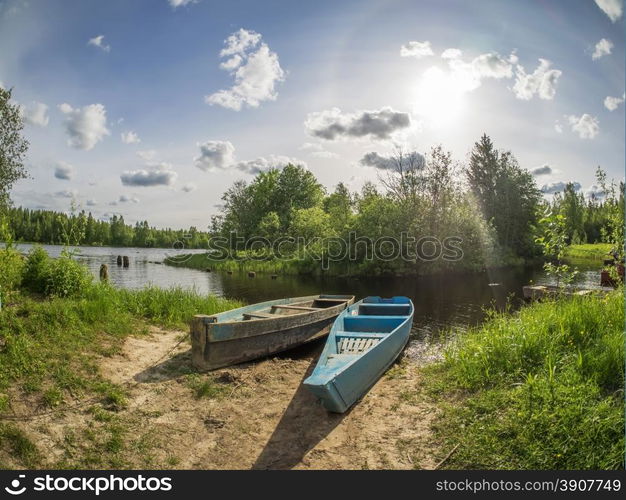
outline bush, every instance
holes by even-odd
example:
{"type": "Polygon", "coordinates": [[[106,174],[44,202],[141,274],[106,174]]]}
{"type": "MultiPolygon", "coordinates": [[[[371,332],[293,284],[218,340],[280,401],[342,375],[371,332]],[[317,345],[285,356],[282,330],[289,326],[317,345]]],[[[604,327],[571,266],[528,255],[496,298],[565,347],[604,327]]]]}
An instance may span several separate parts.
{"type": "Polygon", "coordinates": [[[18,251],[8,245],[6,248],[0,250],[0,299],[5,299],[7,293],[18,288],[21,282],[22,276],[22,270],[24,266],[23,258],[18,251]]]}
{"type": "Polygon", "coordinates": [[[58,258],[52,260],[47,268],[47,274],[45,282],[45,293],[50,296],[65,297],[77,296],[83,293],[88,289],[92,282],[92,277],[86,266],[72,259],[71,254],[65,252],[58,258]]]}
{"type": "Polygon", "coordinates": [[[44,249],[40,246],[36,245],[30,251],[23,270],[22,281],[22,286],[33,292],[40,293],[44,293],[46,290],[47,280],[49,272],[50,262],[50,258],[44,249]]]}

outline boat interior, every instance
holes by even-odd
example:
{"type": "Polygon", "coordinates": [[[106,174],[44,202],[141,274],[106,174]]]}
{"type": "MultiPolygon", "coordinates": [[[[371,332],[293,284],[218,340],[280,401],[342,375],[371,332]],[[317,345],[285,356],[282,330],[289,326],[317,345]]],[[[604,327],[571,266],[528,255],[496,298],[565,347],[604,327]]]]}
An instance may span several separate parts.
{"type": "Polygon", "coordinates": [[[349,357],[361,355],[376,345],[402,324],[411,313],[411,304],[398,297],[391,299],[381,299],[377,297],[371,297],[351,307],[348,314],[343,317],[343,324],[341,329],[335,333],[336,345],[336,352],[329,355],[329,360],[340,358],[344,361],[349,357]]]}
{"type": "Polygon", "coordinates": [[[278,316],[285,316],[306,313],[337,306],[343,304],[353,297],[341,296],[329,296],[321,295],[311,300],[281,304],[275,304],[261,309],[243,313],[242,317],[243,321],[252,320],[274,318],[278,316]]]}

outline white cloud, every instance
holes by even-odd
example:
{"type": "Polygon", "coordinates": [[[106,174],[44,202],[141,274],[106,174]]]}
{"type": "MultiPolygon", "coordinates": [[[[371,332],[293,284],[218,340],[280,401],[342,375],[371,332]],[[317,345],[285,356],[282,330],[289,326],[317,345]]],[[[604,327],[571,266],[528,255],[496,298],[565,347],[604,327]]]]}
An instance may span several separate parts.
{"type": "Polygon", "coordinates": [[[104,35],[100,35],[93,38],[89,39],[88,44],[99,48],[105,52],[109,52],[111,48],[110,45],[104,43],[104,35]]]}
{"type": "Polygon", "coordinates": [[[46,104],[34,101],[29,106],[19,106],[20,113],[24,122],[28,124],[45,127],[49,122],[49,118],[47,113],[48,107],[46,104]]]}
{"type": "MultiPolygon", "coordinates": [[[[447,58],[448,64],[452,74],[445,78],[456,93],[463,93],[472,91],[480,87],[483,79],[490,78],[496,79],[511,78],[513,74],[513,65],[517,59],[513,53],[507,59],[495,52],[481,54],[468,62],[464,61],[459,57],[447,58]]],[[[440,73],[443,77],[443,73],[438,67],[434,67],[428,69],[425,75],[430,72],[431,76],[440,73]]]]}
{"type": "Polygon", "coordinates": [[[420,42],[418,41],[411,41],[406,44],[402,45],[400,51],[400,57],[413,57],[418,59],[424,57],[434,55],[429,41],[420,42]]]}
{"type": "Polygon", "coordinates": [[[154,159],[156,156],[157,152],[154,150],[141,150],[136,153],[139,157],[145,161],[149,161],[154,159]]]}
{"type": "Polygon", "coordinates": [[[197,144],[200,149],[200,155],[194,158],[194,165],[204,171],[209,171],[217,169],[224,169],[232,165],[235,161],[235,149],[230,141],[207,141],[202,144],[197,144]]]}
{"type": "Polygon", "coordinates": [[[553,172],[553,170],[549,165],[545,164],[544,165],[531,169],[530,172],[533,176],[551,175],[553,172]]]}
{"type": "Polygon", "coordinates": [[[255,175],[263,171],[266,171],[273,168],[280,169],[284,168],[288,164],[299,165],[307,169],[307,163],[298,159],[280,155],[271,155],[268,157],[259,157],[253,160],[250,160],[238,162],[233,166],[241,171],[250,174],[255,175]]]}
{"type": "Polygon", "coordinates": [[[339,158],[339,154],[329,151],[324,150],[322,151],[315,151],[311,153],[311,156],[319,158],[330,159],[339,158]]]}
{"type": "Polygon", "coordinates": [[[181,189],[183,191],[188,193],[196,190],[197,188],[196,184],[195,184],[191,182],[184,184],[181,189]]]}
{"type": "Polygon", "coordinates": [[[585,196],[587,199],[602,200],[606,195],[606,194],[602,189],[602,188],[594,184],[585,190],[585,196]]]}
{"type": "Polygon", "coordinates": [[[607,96],[604,101],[604,105],[609,111],[613,111],[617,109],[619,105],[625,102],[626,94],[626,93],[621,97],[615,97],[607,96]]]}
{"type": "Polygon", "coordinates": [[[64,103],[59,106],[60,111],[66,115],[65,124],[66,131],[69,136],[68,145],[75,148],[85,150],[90,150],[107,135],[111,134],[106,127],[107,123],[106,110],[104,106],[100,104],[93,104],[80,108],[73,109],[68,103],[64,103]]]}
{"type": "Polygon", "coordinates": [[[557,120],[555,123],[554,128],[556,132],[560,134],[561,133],[563,132],[563,128],[560,122],[557,120]]]}
{"type": "Polygon", "coordinates": [[[545,59],[539,58],[539,65],[532,74],[527,74],[522,66],[518,65],[516,69],[516,80],[513,88],[516,98],[524,100],[531,100],[536,94],[540,99],[549,100],[554,98],[556,91],[558,80],[562,73],[560,70],[550,69],[552,63],[545,59]]]}
{"type": "Polygon", "coordinates": [[[593,139],[600,131],[598,119],[585,113],[579,117],[572,115],[566,116],[573,132],[577,132],[580,138],[585,139],[593,139]]]}
{"type": "Polygon", "coordinates": [[[234,79],[234,85],[228,89],[223,89],[205,97],[205,102],[211,105],[219,105],[232,110],[238,111],[245,105],[249,107],[258,107],[261,102],[276,99],[278,94],[275,89],[276,84],[284,80],[285,73],[280,66],[277,53],[271,51],[267,45],[261,41],[261,35],[253,31],[241,29],[225,39],[225,47],[220,53],[220,57],[230,57],[219,66],[230,72],[234,79]]]}
{"type": "MultiPolygon", "coordinates": [[[[541,191],[545,194],[554,194],[558,192],[563,192],[568,184],[570,184],[570,182],[558,181],[556,182],[550,183],[542,186],[541,191]]],[[[575,191],[579,191],[582,187],[579,182],[571,182],[573,186],[575,191]]]]}
{"type": "Polygon", "coordinates": [[[179,7],[185,6],[190,4],[197,3],[198,0],[168,0],[169,5],[173,8],[175,9],[179,7]]]}
{"type": "Polygon", "coordinates": [[[232,33],[224,42],[225,48],[221,50],[220,57],[236,55],[244,56],[246,52],[255,47],[262,41],[262,35],[253,31],[249,31],[241,28],[236,32],[232,33]]]}
{"type": "Polygon", "coordinates": [[[124,144],[136,144],[141,142],[141,141],[137,134],[133,131],[130,131],[126,132],[122,132],[121,135],[121,139],[124,144]]]}
{"type": "Polygon", "coordinates": [[[461,57],[463,52],[459,49],[455,48],[448,48],[443,51],[441,55],[441,58],[448,59],[457,59],[461,57]]]}
{"type": "Polygon", "coordinates": [[[60,160],[56,165],[54,175],[57,179],[66,180],[70,180],[73,176],[74,172],[74,168],[69,164],[60,160]]]}
{"type": "Polygon", "coordinates": [[[326,151],[321,143],[315,143],[305,142],[298,148],[304,151],[308,151],[310,155],[315,157],[322,158],[337,158],[340,156],[334,152],[326,151]]]}
{"type": "Polygon", "coordinates": [[[76,198],[78,195],[78,191],[74,189],[70,189],[72,190],[62,190],[54,193],[54,196],[58,198],[76,198]]]}
{"type": "Polygon", "coordinates": [[[132,203],[136,204],[139,203],[140,200],[136,197],[130,197],[126,195],[121,195],[118,200],[119,203],[132,203]]]}
{"type": "Polygon", "coordinates": [[[607,39],[603,38],[595,45],[595,49],[592,55],[592,59],[595,60],[607,55],[611,54],[611,51],[614,46],[613,42],[607,39]]]}
{"type": "Polygon", "coordinates": [[[384,107],[377,110],[371,110],[357,111],[353,113],[344,113],[338,108],[332,108],[328,110],[308,114],[304,125],[308,133],[312,136],[327,140],[362,138],[381,139],[390,139],[393,134],[408,128],[411,124],[410,114],[404,112],[400,112],[388,107],[384,107]]]}
{"type": "MultiPolygon", "coordinates": [[[[369,152],[363,156],[359,162],[362,166],[373,167],[380,170],[394,170],[398,167],[399,159],[393,156],[383,156],[376,152],[369,152]]],[[[425,159],[420,153],[414,151],[409,154],[402,157],[402,166],[408,166],[412,165],[419,167],[423,166],[425,159]]]]}
{"type": "Polygon", "coordinates": [[[496,78],[494,79],[508,78],[512,78],[512,68],[511,59],[506,59],[497,53],[486,53],[478,56],[472,61],[472,65],[475,72],[482,78],[496,78]]]}
{"type": "Polygon", "coordinates": [[[309,151],[319,151],[323,150],[323,146],[319,143],[304,142],[299,148],[300,150],[309,151]]]}
{"type": "Polygon", "coordinates": [[[609,18],[612,22],[616,22],[622,16],[623,10],[623,0],[595,0],[597,5],[609,18]]]}
{"type": "Polygon", "coordinates": [[[126,186],[150,187],[157,186],[170,186],[175,183],[177,177],[177,173],[171,169],[171,165],[164,163],[145,169],[142,169],[130,171],[124,171],[120,177],[122,184],[126,186]]]}

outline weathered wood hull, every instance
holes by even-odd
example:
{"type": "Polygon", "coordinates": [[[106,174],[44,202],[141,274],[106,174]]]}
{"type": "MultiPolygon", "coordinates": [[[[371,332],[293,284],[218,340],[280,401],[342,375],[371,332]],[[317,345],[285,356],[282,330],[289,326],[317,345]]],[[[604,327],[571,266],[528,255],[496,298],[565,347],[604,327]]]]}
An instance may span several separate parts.
{"type": "Polygon", "coordinates": [[[414,308],[410,300],[405,297],[395,297],[391,299],[381,299],[377,297],[369,297],[344,310],[335,322],[317,365],[311,376],[304,381],[304,385],[321,400],[326,409],[333,412],[342,413],[346,411],[367,393],[403,350],[409,338],[414,308]]]}
{"type": "Polygon", "coordinates": [[[253,305],[212,316],[198,315],[193,318],[191,325],[192,363],[199,370],[211,370],[264,357],[287,350],[322,337],[328,334],[333,322],[345,307],[353,303],[354,296],[337,296],[323,295],[318,296],[283,299],[253,305]],[[320,305],[316,301],[323,302],[324,307],[313,307],[313,304],[320,305]],[[311,303],[311,306],[299,305],[311,303]]]}

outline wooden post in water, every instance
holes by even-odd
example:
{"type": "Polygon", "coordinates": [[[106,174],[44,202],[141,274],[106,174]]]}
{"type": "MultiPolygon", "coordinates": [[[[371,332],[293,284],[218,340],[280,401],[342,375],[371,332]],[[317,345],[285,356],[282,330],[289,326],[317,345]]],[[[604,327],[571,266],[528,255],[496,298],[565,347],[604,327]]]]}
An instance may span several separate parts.
{"type": "Polygon", "coordinates": [[[271,274],[271,279],[274,280],[276,280],[278,276],[277,274],[273,274],[272,276],[271,274]]]}
{"type": "Polygon", "coordinates": [[[117,257],[117,264],[118,266],[122,266],[122,257],[123,256],[119,255],[117,257]]]}
{"type": "Polygon", "coordinates": [[[123,267],[127,268],[128,266],[129,268],[129,257],[127,256],[123,256],[123,267]]]}
{"type": "Polygon", "coordinates": [[[100,279],[103,282],[107,282],[108,280],[108,266],[105,264],[101,264],[99,273],[100,279]]]}

